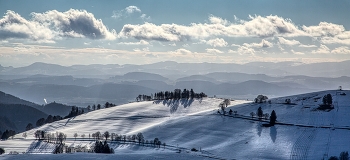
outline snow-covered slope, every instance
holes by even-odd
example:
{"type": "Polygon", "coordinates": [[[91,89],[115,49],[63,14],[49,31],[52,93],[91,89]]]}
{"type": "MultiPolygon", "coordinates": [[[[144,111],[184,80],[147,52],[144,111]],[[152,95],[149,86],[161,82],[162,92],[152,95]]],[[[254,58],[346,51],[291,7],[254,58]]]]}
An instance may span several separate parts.
{"type": "MultiPolygon", "coordinates": [[[[350,91],[341,91],[347,94],[342,96],[336,91],[324,91],[300,95],[271,99],[271,103],[255,104],[249,101],[234,100],[226,110],[231,109],[238,112],[239,116],[224,116],[217,113],[218,106],[222,99],[206,98],[199,100],[178,100],[139,102],[131,103],[110,108],[93,111],[77,117],[48,124],[27,132],[28,138],[24,140],[21,133],[15,136],[13,140],[1,141],[0,147],[4,147],[7,153],[11,151],[37,153],[48,153],[53,147],[46,144],[40,144],[34,141],[33,133],[37,129],[45,130],[49,132],[64,132],[68,137],[66,144],[72,146],[89,146],[94,143],[87,141],[88,135],[98,131],[102,133],[106,131],[117,134],[130,135],[142,132],[146,140],[152,140],[157,137],[169,146],[164,149],[158,149],[130,144],[120,144],[112,143],[111,147],[115,148],[116,155],[104,155],[105,159],[116,157],[124,157],[124,159],[154,158],[158,156],[168,159],[202,159],[212,157],[226,159],[321,159],[336,155],[343,151],[347,151],[350,147],[350,123],[348,119],[350,112],[350,91]],[[262,107],[265,114],[275,110],[277,114],[277,121],[282,124],[267,128],[261,126],[262,122],[255,119],[251,121],[249,113],[257,111],[258,107],[262,107]],[[322,97],[328,93],[332,94],[335,108],[329,112],[314,110],[322,101],[322,97]],[[86,134],[85,138],[73,138],[74,132],[79,135],[86,134]],[[288,98],[292,100],[293,105],[282,104],[288,98]],[[201,149],[201,152],[190,152],[191,148],[201,149]],[[182,148],[183,152],[175,153],[177,147],[182,148]]],[[[22,159],[26,158],[43,159],[48,156],[32,155],[10,155],[0,156],[0,159],[22,159]]],[[[98,154],[72,154],[81,158],[98,157],[98,154]]],[[[51,159],[70,158],[74,157],[64,154],[59,156],[55,155],[49,156],[51,159]]]]}

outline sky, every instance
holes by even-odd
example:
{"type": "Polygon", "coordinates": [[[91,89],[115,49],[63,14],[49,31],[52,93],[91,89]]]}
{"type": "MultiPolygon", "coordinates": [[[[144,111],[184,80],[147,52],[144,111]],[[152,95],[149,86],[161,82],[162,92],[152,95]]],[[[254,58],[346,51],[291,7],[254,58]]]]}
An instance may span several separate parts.
{"type": "Polygon", "coordinates": [[[0,65],[17,67],[29,65],[35,62],[41,62],[57,64],[68,66],[76,64],[146,64],[164,61],[175,61],[181,63],[199,63],[203,62],[218,63],[244,63],[260,61],[267,62],[295,61],[309,63],[350,60],[350,0],[331,1],[327,0],[292,1],[268,0],[224,0],[220,1],[208,0],[171,0],[167,1],[159,0],[138,0],[118,1],[106,0],[102,1],[84,0],[64,0],[58,1],[28,0],[0,0],[0,52],[0,65]]]}

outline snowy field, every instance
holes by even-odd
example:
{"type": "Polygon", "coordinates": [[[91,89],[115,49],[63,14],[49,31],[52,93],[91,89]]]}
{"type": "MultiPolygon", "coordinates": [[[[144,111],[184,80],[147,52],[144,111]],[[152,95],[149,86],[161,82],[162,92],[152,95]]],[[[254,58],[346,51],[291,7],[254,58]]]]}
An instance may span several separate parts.
{"type": "Polygon", "coordinates": [[[226,110],[231,109],[238,112],[238,116],[224,116],[217,113],[218,106],[223,99],[205,98],[200,100],[154,101],[131,103],[110,108],[93,111],[73,118],[59,121],[39,127],[27,132],[28,136],[25,140],[20,132],[14,138],[6,141],[0,141],[0,146],[6,150],[6,155],[0,155],[0,159],[111,159],[119,158],[126,159],[245,159],[326,159],[331,156],[338,156],[341,151],[350,151],[350,123],[349,119],[350,113],[350,91],[343,91],[346,95],[338,95],[342,92],[334,91],[325,91],[272,99],[270,103],[255,104],[250,101],[240,100],[231,101],[231,105],[226,110]],[[123,144],[113,142],[109,145],[115,149],[115,154],[110,155],[104,154],[86,153],[62,154],[58,155],[50,154],[54,148],[53,144],[35,141],[33,133],[38,129],[53,133],[60,132],[67,134],[66,146],[83,146],[88,147],[92,145],[94,141],[88,141],[88,135],[98,131],[102,133],[106,131],[117,134],[130,135],[142,132],[146,140],[152,140],[156,137],[166,143],[167,147],[156,148],[131,144],[123,144]],[[260,126],[263,122],[250,119],[250,112],[256,112],[259,106],[263,111],[270,114],[272,110],[276,110],[278,124],[273,127],[268,128],[260,126]],[[328,112],[315,110],[322,101],[322,97],[328,93],[332,95],[335,108],[328,112]],[[283,104],[286,98],[291,99],[291,105],[283,104]],[[20,152],[18,155],[8,155],[12,151],[20,152]],[[201,151],[195,152],[189,151],[192,147],[201,151]],[[78,139],[73,138],[74,133],[79,135],[78,139]],[[79,136],[86,134],[85,139],[79,136]],[[183,151],[177,154],[178,149],[183,151]]]}

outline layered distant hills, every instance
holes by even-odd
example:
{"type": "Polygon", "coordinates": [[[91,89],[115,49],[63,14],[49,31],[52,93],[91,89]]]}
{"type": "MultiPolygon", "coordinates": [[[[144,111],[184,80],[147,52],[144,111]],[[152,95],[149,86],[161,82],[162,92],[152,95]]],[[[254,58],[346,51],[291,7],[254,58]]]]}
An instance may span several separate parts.
{"type": "Polygon", "coordinates": [[[134,101],[137,95],[142,94],[150,95],[160,91],[173,90],[177,88],[184,89],[193,89],[198,92],[204,92],[210,96],[239,97],[243,99],[249,99],[253,98],[258,94],[265,94],[274,97],[322,90],[337,89],[340,85],[344,88],[350,88],[350,61],[307,64],[295,62],[281,62],[277,63],[263,62],[257,62],[244,64],[224,63],[180,63],[169,61],[151,64],[139,65],[120,65],[116,64],[104,65],[83,65],[63,66],[55,64],[50,64],[38,62],[25,67],[1,67],[0,72],[0,90],[41,105],[45,103],[44,98],[48,103],[54,102],[83,107],[94,104],[109,102],[116,104],[122,104],[134,101]]]}

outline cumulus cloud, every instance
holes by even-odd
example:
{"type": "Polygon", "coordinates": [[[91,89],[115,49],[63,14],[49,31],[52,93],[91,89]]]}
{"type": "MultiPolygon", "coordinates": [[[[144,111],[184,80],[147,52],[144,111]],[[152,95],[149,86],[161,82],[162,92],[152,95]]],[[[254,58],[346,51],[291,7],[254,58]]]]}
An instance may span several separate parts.
{"type": "Polygon", "coordinates": [[[331,51],[331,53],[336,54],[350,54],[350,49],[349,48],[345,46],[340,46],[342,47],[335,48],[335,49],[331,51]]]}
{"type": "Polygon", "coordinates": [[[124,9],[120,10],[117,10],[119,11],[114,10],[111,17],[116,19],[125,18],[126,18],[135,13],[138,13],[142,15],[140,17],[140,18],[145,21],[147,21],[151,19],[151,17],[146,15],[147,14],[141,14],[142,13],[141,9],[136,6],[129,6],[124,9]]]}
{"type": "Polygon", "coordinates": [[[88,12],[84,10],[79,10],[71,9],[65,12],[61,12],[54,10],[48,11],[44,13],[32,13],[31,16],[32,16],[31,20],[27,20],[19,15],[19,14],[9,10],[1,20],[0,18],[0,38],[3,39],[15,38],[20,39],[29,39],[34,41],[43,42],[53,42],[61,37],[65,37],[78,38],[84,37],[92,39],[107,39],[111,40],[116,38],[116,34],[114,30],[110,31],[107,28],[100,19],[96,19],[93,14],[88,12]]]}
{"type": "Polygon", "coordinates": [[[29,39],[35,41],[49,42],[53,42],[54,36],[55,38],[56,33],[51,30],[46,26],[43,24],[36,21],[31,21],[27,20],[19,15],[20,14],[13,12],[15,11],[8,10],[5,14],[0,20],[0,39],[9,39],[13,38],[24,39],[29,39]]]}
{"type": "Polygon", "coordinates": [[[148,42],[144,40],[140,40],[139,42],[121,42],[117,44],[126,45],[149,45],[149,42],[148,42]]]}
{"type": "Polygon", "coordinates": [[[317,50],[313,50],[312,53],[317,54],[325,54],[330,53],[330,49],[325,45],[321,44],[319,48],[317,50]]]}
{"type": "Polygon", "coordinates": [[[217,39],[212,39],[207,41],[206,43],[209,45],[216,47],[223,47],[227,46],[228,43],[223,39],[221,38],[215,38],[217,39]]]}
{"type": "Polygon", "coordinates": [[[321,43],[328,44],[341,44],[350,45],[350,38],[348,39],[341,39],[337,37],[322,37],[320,40],[321,43]]]}
{"type": "Polygon", "coordinates": [[[110,31],[107,28],[103,23],[101,19],[96,19],[93,14],[86,11],[87,10],[81,10],[71,9],[65,12],[61,12],[54,10],[48,11],[44,13],[32,13],[33,19],[38,22],[45,25],[45,26],[49,27],[59,33],[60,36],[65,37],[86,37],[92,39],[105,39],[112,40],[116,38],[114,30],[110,31]]]}
{"type": "Polygon", "coordinates": [[[188,40],[192,38],[199,39],[215,36],[240,37],[261,37],[286,36],[296,36],[305,35],[305,33],[293,24],[291,20],[276,16],[265,16],[267,17],[257,16],[253,17],[251,16],[249,21],[242,21],[238,23],[232,23],[219,17],[211,16],[209,18],[209,23],[193,23],[187,26],[186,25],[170,24],[164,24],[158,25],[151,23],[147,23],[134,25],[130,24],[125,24],[120,32],[120,36],[131,37],[138,39],[148,39],[162,41],[181,41],[188,40]]]}
{"type": "Polygon", "coordinates": [[[209,53],[223,53],[223,52],[217,49],[211,49],[210,48],[206,49],[206,52],[209,53]]]}
{"type": "Polygon", "coordinates": [[[262,39],[263,40],[259,43],[244,43],[243,46],[245,46],[249,48],[253,47],[254,48],[269,48],[273,46],[274,45],[270,42],[266,40],[262,39]]]}
{"type": "Polygon", "coordinates": [[[240,46],[237,50],[237,52],[241,55],[255,55],[255,50],[252,48],[250,48],[246,46],[240,46]]]}
{"type": "Polygon", "coordinates": [[[304,31],[312,36],[334,36],[339,34],[345,31],[345,28],[341,25],[339,25],[331,23],[324,22],[320,22],[318,26],[303,26],[302,28],[304,31]]]}
{"type": "Polygon", "coordinates": [[[282,37],[278,37],[279,43],[285,45],[291,46],[300,44],[300,42],[296,40],[292,39],[294,40],[289,40],[282,37]]]}

